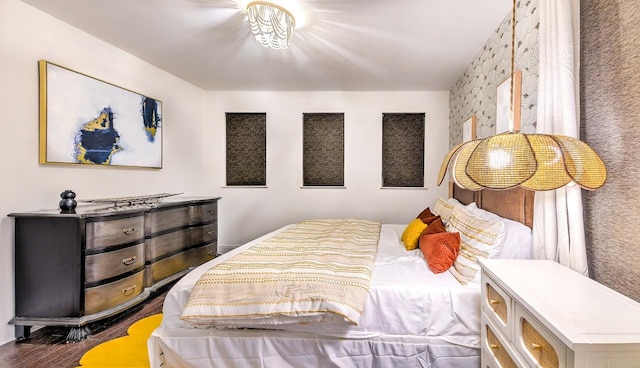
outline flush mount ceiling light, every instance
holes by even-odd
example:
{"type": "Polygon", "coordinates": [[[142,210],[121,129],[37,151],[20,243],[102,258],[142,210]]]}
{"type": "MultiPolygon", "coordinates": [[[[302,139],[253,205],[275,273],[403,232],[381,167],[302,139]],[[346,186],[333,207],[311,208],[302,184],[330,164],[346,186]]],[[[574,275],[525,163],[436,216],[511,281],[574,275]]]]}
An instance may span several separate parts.
{"type": "Polygon", "coordinates": [[[255,38],[255,40],[263,46],[275,49],[286,49],[289,45],[291,41],[295,24],[295,19],[291,13],[281,6],[270,2],[262,1],[253,1],[248,4],[246,8],[248,16],[250,29],[255,38]]]}

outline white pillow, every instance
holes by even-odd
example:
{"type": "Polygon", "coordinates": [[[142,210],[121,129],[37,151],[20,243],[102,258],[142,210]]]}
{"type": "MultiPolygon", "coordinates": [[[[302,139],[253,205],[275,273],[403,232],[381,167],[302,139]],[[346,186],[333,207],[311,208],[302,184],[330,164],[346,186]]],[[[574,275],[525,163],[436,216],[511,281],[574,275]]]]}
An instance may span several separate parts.
{"type": "Polygon", "coordinates": [[[455,206],[452,211],[449,222],[446,226],[447,232],[460,232],[460,250],[458,255],[450,272],[463,284],[480,282],[480,266],[477,259],[494,258],[501,253],[504,242],[505,230],[503,221],[494,221],[482,219],[478,216],[474,215],[464,206],[455,206]]]}
{"type": "Polygon", "coordinates": [[[464,207],[464,205],[455,198],[451,197],[447,199],[447,202],[453,205],[456,205],[464,207]]]}
{"type": "Polygon", "coordinates": [[[471,203],[465,207],[473,214],[485,220],[497,221],[499,220],[503,222],[505,226],[505,235],[504,244],[500,253],[496,258],[505,259],[531,259],[532,253],[532,230],[522,223],[505,218],[493,213],[477,207],[476,203],[471,203]]]}

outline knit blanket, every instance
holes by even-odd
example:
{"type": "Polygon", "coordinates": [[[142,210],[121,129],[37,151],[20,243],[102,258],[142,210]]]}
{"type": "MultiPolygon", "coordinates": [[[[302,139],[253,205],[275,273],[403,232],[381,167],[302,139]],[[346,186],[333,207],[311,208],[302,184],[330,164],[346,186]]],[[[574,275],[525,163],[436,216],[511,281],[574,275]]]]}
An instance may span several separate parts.
{"type": "Polygon", "coordinates": [[[181,317],[197,326],[249,327],[298,323],[312,323],[341,320],[352,325],[357,325],[368,296],[381,227],[380,223],[366,220],[354,219],[322,219],[303,221],[225,261],[214,266],[202,275],[194,287],[181,317]]]}

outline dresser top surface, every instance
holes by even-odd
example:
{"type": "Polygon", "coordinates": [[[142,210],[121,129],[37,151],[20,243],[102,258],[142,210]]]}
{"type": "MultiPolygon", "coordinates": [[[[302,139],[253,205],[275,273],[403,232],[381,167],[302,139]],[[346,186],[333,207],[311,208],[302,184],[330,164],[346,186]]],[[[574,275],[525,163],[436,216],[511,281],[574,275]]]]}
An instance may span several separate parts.
{"type": "Polygon", "coordinates": [[[633,300],[597,282],[553,261],[533,260],[482,260],[481,264],[484,272],[537,318],[543,322],[568,346],[574,350],[580,349],[580,345],[599,344],[637,344],[640,349],[640,303],[633,300]]]}
{"type": "Polygon", "coordinates": [[[7,214],[10,217],[22,218],[47,217],[56,217],[85,218],[102,216],[121,215],[133,215],[155,209],[166,207],[172,207],[184,205],[199,204],[204,204],[208,202],[215,202],[222,197],[195,197],[180,196],[165,198],[159,201],[154,202],[129,205],[117,205],[101,203],[85,203],[79,200],[75,211],[66,212],[59,209],[50,209],[28,212],[19,212],[7,214]]]}

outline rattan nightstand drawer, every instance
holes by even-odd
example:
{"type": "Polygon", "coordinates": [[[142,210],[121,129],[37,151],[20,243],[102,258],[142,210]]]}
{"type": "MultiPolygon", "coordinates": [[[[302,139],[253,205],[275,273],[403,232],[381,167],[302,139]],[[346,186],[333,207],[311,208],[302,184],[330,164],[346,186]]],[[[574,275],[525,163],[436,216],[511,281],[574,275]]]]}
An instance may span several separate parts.
{"type": "Polygon", "coordinates": [[[519,368],[507,349],[508,344],[502,341],[494,331],[488,322],[484,322],[482,328],[482,341],[484,352],[499,366],[503,368],[519,368]]]}
{"type": "Polygon", "coordinates": [[[514,342],[518,351],[530,365],[537,367],[548,368],[562,368],[566,367],[566,347],[545,328],[539,321],[523,308],[519,305],[516,305],[516,336],[514,342]]]}
{"type": "Polygon", "coordinates": [[[510,340],[513,338],[514,330],[514,323],[513,302],[510,296],[493,280],[484,273],[481,280],[482,286],[482,310],[506,338],[510,340]]]}

